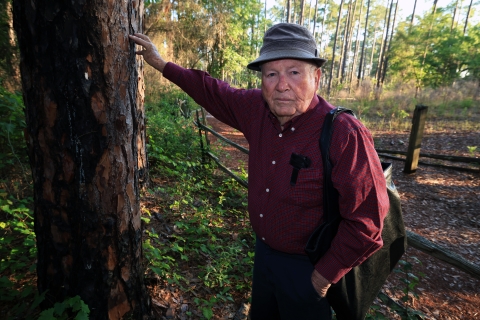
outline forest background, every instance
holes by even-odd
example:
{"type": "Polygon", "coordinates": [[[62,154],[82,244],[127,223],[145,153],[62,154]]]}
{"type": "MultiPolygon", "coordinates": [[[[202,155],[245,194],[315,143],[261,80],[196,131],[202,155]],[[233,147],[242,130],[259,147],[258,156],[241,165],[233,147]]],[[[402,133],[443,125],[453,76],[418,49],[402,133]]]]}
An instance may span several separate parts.
{"type": "MultiPolygon", "coordinates": [[[[414,3],[411,12],[400,12],[399,0],[295,0],[267,2],[252,0],[206,1],[180,1],[145,1],[145,33],[154,41],[165,59],[186,67],[201,69],[238,87],[251,88],[260,86],[259,75],[245,68],[246,64],[258,56],[265,30],[276,22],[290,22],[304,25],[311,30],[317,40],[320,56],[329,59],[324,67],[319,93],[336,104],[351,107],[371,129],[404,129],[410,126],[414,105],[429,105],[429,128],[480,131],[480,25],[478,17],[479,1],[461,0],[423,2],[423,11],[414,3]]],[[[194,276],[174,271],[183,269],[184,261],[197,261],[219,249],[208,243],[197,243],[196,259],[186,255],[183,245],[190,234],[200,238],[198,224],[212,223],[211,212],[235,214],[238,225],[231,221],[231,239],[243,238],[238,246],[231,245],[205,267],[200,266],[195,275],[204,287],[191,308],[183,311],[184,316],[212,318],[220,309],[219,304],[248,298],[249,277],[253,252],[245,215],[244,193],[229,179],[220,187],[213,187],[214,175],[208,177],[207,182],[189,184],[188,178],[201,167],[197,141],[190,120],[180,116],[189,114],[197,105],[162,77],[158,72],[145,66],[145,105],[148,123],[148,148],[152,186],[145,191],[144,197],[146,204],[155,197],[163,199],[153,209],[145,205],[143,223],[147,226],[159,215],[158,220],[167,219],[167,212],[181,217],[174,224],[173,236],[178,242],[156,246],[153,241],[160,232],[147,228],[148,236],[144,246],[148,281],[157,280],[149,289],[157,295],[160,283],[181,287],[194,276]],[[208,193],[207,198],[215,198],[214,205],[187,224],[181,211],[199,207],[198,193],[208,193]],[[239,264],[229,265],[234,257],[239,264]],[[188,107],[180,111],[179,105],[188,107]]],[[[10,0],[0,0],[0,142],[0,239],[1,245],[0,282],[2,313],[4,317],[39,316],[38,305],[43,297],[34,291],[36,253],[33,226],[31,179],[23,134],[25,123],[19,71],[19,54],[13,28],[10,0]]],[[[80,301],[72,298],[64,306],[77,308],[78,314],[87,309],[80,301]]],[[[206,238],[220,238],[217,229],[206,230],[206,238]]],[[[220,215],[216,223],[222,228],[228,219],[220,215]]],[[[467,152],[478,156],[477,145],[471,145],[467,152]]],[[[160,303],[160,309],[171,310],[160,303]]],[[[226,314],[233,310],[221,309],[226,314]]],[[[240,167],[239,174],[246,175],[240,167]]]]}

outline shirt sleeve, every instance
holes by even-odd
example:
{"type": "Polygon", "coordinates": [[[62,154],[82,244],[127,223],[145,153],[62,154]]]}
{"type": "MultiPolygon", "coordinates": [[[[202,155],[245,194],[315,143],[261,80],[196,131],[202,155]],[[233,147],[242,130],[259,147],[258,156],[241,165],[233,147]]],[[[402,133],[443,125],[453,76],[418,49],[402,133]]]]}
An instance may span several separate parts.
{"type": "Polygon", "coordinates": [[[339,194],[339,206],[342,219],[336,236],[333,240],[330,248],[327,252],[317,263],[315,267],[320,274],[333,283],[337,282],[354,267],[360,264],[375,252],[381,248],[383,244],[381,234],[384,219],[389,209],[389,202],[385,179],[379,158],[374,148],[373,140],[369,131],[357,120],[345,114],[340,116],[336,121],[330,149],[330,158],[333,166],[332,175],[332,181],[339,194]]]}
{"type": "Polygon", "coordinates": [[[217,119],[238,130],[244,133],[248,140],[249,125],[253,117],[257,116],[262,111],[260,106],[265,105],[260,90],[256,89],[249,90],[233,88],[226,82],[213,78],[206,72],[193,69],[186,69],[170,62],[164,68],[163,75],[169,80],[177,85],[191,97],[193,98],[196,103],[203,107],[217,119]]]}

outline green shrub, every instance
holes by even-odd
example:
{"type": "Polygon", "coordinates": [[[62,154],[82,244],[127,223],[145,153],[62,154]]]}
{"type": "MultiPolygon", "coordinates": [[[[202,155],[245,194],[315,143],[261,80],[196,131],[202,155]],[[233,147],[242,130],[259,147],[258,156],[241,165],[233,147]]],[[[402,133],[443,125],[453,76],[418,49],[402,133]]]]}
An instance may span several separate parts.
{"type": "Polygon", "coordinates": [[[24,131],[26,127],[23,102],[22,97],[20,94],[8,92],[4,87],[0,86],[0,167],[0,171],[9,171],[17,166],[21,167],[25,170],[25,165],[28,161],[27,159],[26,146],[24,136],[24,131]]]}
{"type": "MultiPolygon", "coordinates": [[[[187,118],[183,116],[178,105],[178,99],[182,96],[177,93],[173,93],[170,95],[165,95],[162,100],[153,105],[146,106],[147,128],[147,134],[148,140],[147,147],[149,159],[152,163],[151,168],[175,175],[190,172],[199,166],[201,158],[201,153],[198,132],[191,118],[187,118]]],[[[187,104],[193,104],[191,100],[183,99],[187,100],[187,104]]]]}

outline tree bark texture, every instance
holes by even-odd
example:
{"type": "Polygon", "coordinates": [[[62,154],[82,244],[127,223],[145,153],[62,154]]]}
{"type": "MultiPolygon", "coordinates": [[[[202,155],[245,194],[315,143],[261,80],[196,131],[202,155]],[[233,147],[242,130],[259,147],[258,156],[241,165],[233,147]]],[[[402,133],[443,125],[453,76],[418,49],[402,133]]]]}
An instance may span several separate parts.
{"type": "Polygon", "coordinates": [[[34,209],[38,254],[37,274],[39,292],[47,292],[44,307],[48,307],[68,297],[78,295],[89,305],[91,319],[149,318],[150,300],[143,282],[144,272],[141,264],[142,252],[142,237],[139,200],[139,172],[146,167],[145,145],[143,65],[135,56],[135,45],[129,41],[128,34],[142,31],[143,1],[57,0],[14,0],[14,19],[21,55],[21,70],[27,127],[26,135],[34,185],[34,209]]]}

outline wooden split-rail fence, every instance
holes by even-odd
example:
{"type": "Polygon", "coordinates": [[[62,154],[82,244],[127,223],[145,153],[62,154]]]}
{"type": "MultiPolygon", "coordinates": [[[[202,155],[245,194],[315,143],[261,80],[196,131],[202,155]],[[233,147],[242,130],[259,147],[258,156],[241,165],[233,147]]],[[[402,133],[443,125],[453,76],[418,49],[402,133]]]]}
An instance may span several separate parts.
{"type": "MultiPolygon", "coordinates": [[[[452,161],[480,164],[480,159],[476,158],[440,155],[420,153],[421,140],[422,140],[426,116],[427,106],[416,106],[412,123],[412,128],[409,140],[409,144],[407,152],[376,149],[377,153],[382,157],[405,161],[404,173],[414,173],[419,164],[438,166],[451,169],[480,173],[478,169],[427,163],[419,161],[419,157],[424,157],[452,161]],[[392,154],[406,155],[406,158],[390,155],[392,154]]],[[[460,270],[465,272],[475,278],[480,280],[480,266],[476,265],[444,247],[436,244],[429,240],[411,231],[407,230],[407,244],[412,247],[449,264],[460,270]]],[[[203,108],[196,111],[196,119],[195,124],[198,129],[203,157],[208,157],[214,161],[220,169],[237,181],[241,185],[248,189],[248,182],[238,176],[223,164],[220,161],[209,149],[209,143],[208,132],[224,142],[236,148],[247,155],[249,150],[233,142],[207,126],[206,119],[206,114],[203,108]]],[[[390,303],[397,303],[382,292],[378,295],[382,298],[387,298],[390,303]]]]}

